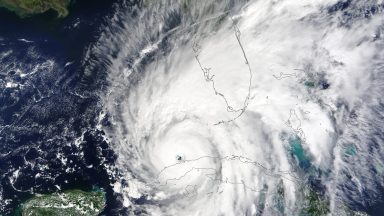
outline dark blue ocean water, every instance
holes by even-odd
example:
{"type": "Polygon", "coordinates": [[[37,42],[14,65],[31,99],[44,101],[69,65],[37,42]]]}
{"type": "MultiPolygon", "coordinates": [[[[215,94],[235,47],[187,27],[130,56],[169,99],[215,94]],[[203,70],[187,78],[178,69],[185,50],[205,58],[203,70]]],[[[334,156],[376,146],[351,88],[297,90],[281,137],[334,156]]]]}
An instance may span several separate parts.
{"type": "Polygon", "coordinates": [[[4,200],[9,200],[4,209],[0,209],[0,215],[11,215],[20,203],[31,197],[36,193],[48,193],[60,190],[79,188],[86,190],[91,190],[96,187],[101,188],[106,192],[108,203],[104,213],[108,215],[118,215],[119,203],[113,194],[110,185],[113,180],[108,175],[104,164],[114,164],[115,156],[103,138],[103,132],[95,129],[96,121],[100,111],[99,101],[96,93],[102,84],[104,74],[92,74],[92,79],[84,77],[82,60],[89,45],[97,39],[100,27],[111,12],[115,0],[78,0],[70,6],[70,15],[63,19],[58,19],[53,11],[23,19],[4,9],[0,9],[0,53],[13,52],[0,60],[0,194],[4,200]],[[53,67],[41,67],[36,70],[36,65],[43,65],[49,61],[54,62],[53,67]],[[8,82],[16,83],[17,87],[13,88],[5,87],[8,82]],[[78,144],[73,141],[79,139],[78,144]]]}

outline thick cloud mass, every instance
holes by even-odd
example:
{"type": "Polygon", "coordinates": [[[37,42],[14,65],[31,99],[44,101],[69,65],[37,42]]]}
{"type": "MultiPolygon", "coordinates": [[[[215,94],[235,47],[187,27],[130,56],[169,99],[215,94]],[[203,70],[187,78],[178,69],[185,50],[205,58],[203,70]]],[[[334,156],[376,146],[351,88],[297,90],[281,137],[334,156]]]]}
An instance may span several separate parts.
{"type": "Polygon", "coordinates": [[[123,180],[115,184],[115,190],[124,195],[124,205],[136,213],[155,215],[296,215],[315,206],[318,212],[344,215],[353,210],[363,210],[380,201],[379,190],[383,185],[383,111],[383,103],[379,93],[383,91],[383,21],[381,1],[362,1],[338,3],[334,0],[310,1],[186,1],[145,1],[141,8],[120,7],[92,51],[96,56],[107,56],[109,87],[103,97],[104,107],[111,124],[104,128],[118,157],[117,167],[123,180]]]}

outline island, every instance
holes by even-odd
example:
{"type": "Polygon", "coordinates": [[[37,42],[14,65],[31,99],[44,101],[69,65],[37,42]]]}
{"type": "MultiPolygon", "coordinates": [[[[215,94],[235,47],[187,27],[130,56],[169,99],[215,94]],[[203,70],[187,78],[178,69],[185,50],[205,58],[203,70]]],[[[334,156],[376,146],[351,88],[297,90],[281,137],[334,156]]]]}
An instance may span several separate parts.
{"type": "Polygon", "coordinates": [[[57,12],[59,18],[66,17],[68,14],[68,7],[70,3],[71,0],[0,0],[0,7],[6,8],[11,11],[17,14],[19,17],[24,18],[29,17],[36,14],[40,14],[45,12],[49,10],[53,10],[57,12]]]}
{"type": "Polygon", "coordinates": [[[104,192],[100,190],[87,192],[80,190],[69,190],[67,191],[59,192],[47,195],[38,195],[28,200],[20,206],[19,213],[18,215],[25,216],[64,216],[96,216],[104,209],[106,201],[104,192]]]}

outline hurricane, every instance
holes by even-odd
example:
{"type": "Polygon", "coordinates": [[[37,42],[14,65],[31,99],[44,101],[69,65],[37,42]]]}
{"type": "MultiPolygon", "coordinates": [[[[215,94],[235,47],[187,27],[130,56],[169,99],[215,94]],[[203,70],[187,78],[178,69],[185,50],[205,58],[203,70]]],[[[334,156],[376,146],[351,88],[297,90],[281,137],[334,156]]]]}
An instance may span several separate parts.
{"type": "Polygon", "coordinates": [[[146,0],[137,5],[120,2],[101,30],[96,43],[90,47],[84,61],[86,74],[101,66],[105,72],[107,85],[100,94],[103,109],[100,126],[105,133],[105,138],[117,155],[114,191],[120,195],[122,204],[131,214],[146,215],[347,215],[354,213],[363,215],[366,208],[378,204],[382,196],[384,167],[383,162],[383,82],[384,54],[382,1],[337,1],[333,0],[303,1],[273,0],[269,1],[213,0],[172,0],[154,1],[146,0]]]}

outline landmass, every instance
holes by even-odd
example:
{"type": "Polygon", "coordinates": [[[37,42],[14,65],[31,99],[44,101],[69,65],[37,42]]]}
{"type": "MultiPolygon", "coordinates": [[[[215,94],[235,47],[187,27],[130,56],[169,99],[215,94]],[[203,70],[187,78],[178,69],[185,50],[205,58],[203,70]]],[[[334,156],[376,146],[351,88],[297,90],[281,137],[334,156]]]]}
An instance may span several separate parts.
{"type": "Polygon", "coordinates": [[[104,209],[106,201],[104,192],[100,191],[96,191],[86,192],[79,190],[71,190],[62,192],[45,195],[39,195],[32,198],[21,205],[20,211],[22,216],[78,216],[96,216],[104,209]]]}
{"type": "Polygon", "coordinates": [[[49,10],[53,10],[57,12],[59,18],[61,18],[65,17],[69,14],[68,7],[70,3],[71,0],[0,0],[0,7],[6,8],[11,11],[17,14],[18,16],[22,18],[29,17],[36,14],[40,14],[48,11],[49,10]]]}

